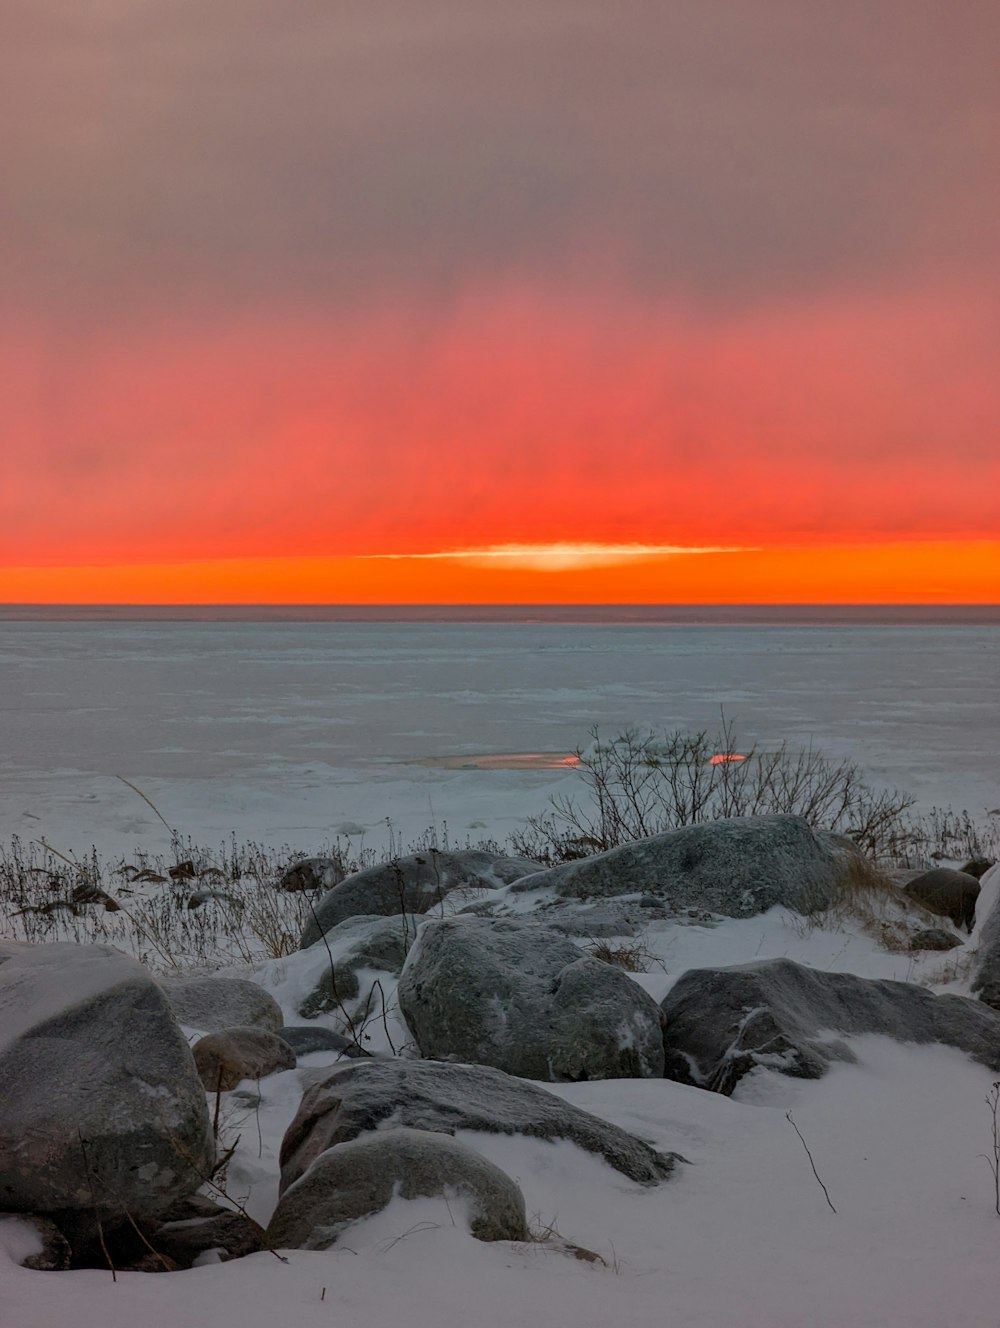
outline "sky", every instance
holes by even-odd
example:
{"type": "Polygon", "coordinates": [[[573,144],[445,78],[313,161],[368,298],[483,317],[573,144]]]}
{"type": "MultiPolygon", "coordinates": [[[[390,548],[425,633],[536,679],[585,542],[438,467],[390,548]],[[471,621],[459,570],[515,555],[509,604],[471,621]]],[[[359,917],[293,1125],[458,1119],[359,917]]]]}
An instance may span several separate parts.
{"type": "Polygon", "coordinates": [[[340,0],[0,1],[0,602],[1000,602],[1000,9],[994,0],[670,0],[340,0]]]}

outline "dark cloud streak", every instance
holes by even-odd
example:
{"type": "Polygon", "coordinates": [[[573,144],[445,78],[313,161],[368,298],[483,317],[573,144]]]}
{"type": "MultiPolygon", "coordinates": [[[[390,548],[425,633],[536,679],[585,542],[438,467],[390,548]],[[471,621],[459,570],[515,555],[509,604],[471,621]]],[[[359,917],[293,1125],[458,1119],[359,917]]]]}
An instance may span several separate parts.
{"type": "Polygon", "coordinates": [[[668,4],[587,0],[338,3],[216,0],[162,5],[123,0],[68,6],[60,0],[22,0],[6,7],[2,78],[4,123],[17,127],[3,150],[2,258],[20,304],[101,307],[169,302],[353,301],[394,285],[433,299],[506,270],[577,274],[590,263],[609,263],[638,290],[664,291],[713,305],[905,280],[911,272],[969,272],[996,261],[1000,100],[995,70],[1000,10],[992,0],[847,0],[834,6],[807,0],[690,0],[668,4]]]}

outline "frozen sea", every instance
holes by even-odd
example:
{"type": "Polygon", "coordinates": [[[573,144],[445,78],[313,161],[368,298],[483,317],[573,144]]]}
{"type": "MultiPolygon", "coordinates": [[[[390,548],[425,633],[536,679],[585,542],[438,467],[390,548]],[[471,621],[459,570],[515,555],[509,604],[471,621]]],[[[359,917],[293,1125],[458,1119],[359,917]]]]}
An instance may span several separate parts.
{"type": "Polygon", "coordinates": [[[719,612],[656,621],[638,611],[627,621],[504,620],[500,621],[347,621],[129,620],[27,621],[0,613],[0,837],[45,838],[61,851],[163,849],[168,835],[151,810],[118,776],[140,787],[178,830],[209,846],[232,834],[310,852],[340,833],[381,847],[390,826],[404,842],[433,824],[455,841],[505,835],[557,791],[571,791],[579,777],[565,768],[476,768],[485,754],[566,754],[584,742],[594,724],[608,738],[626,726],[714,728],[723,707],[744,743],[806,745],[858,760],[877,780],[912,792],[924,806],[948,804],[979,814],[1000,805],[1000,623],[987,612],[977,621],[843,620],[721,621],[719,612]]]}

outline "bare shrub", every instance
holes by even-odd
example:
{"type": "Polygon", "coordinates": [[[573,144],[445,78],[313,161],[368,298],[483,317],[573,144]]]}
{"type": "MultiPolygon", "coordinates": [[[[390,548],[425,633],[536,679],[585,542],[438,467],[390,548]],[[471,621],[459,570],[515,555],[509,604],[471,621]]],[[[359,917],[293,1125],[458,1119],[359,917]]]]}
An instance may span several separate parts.
{"type": "Polygon", "coordinates": [[[550,862],[582,857],[669,830],[726,817],[781,813],[801,815],[814,827],[844,832],[875,861],[894,861],[893,850],[906,839],[911,824],[904,819],[914,800],[896,791],[876,789],[853,761],[832,759],[812,747],[797,751],[784,744],[772,751],[740,747],[732,725],[724,720],[717,733],[675,731],[664,734],[629,729],[605,743],[596,728],[591,731],[592,745],[577,751],[578,771],[586,793],[582,800],[562,794],[553,798],[546,813],[529,819],[525,832],[513,838],[515,851],[550,862]]]}

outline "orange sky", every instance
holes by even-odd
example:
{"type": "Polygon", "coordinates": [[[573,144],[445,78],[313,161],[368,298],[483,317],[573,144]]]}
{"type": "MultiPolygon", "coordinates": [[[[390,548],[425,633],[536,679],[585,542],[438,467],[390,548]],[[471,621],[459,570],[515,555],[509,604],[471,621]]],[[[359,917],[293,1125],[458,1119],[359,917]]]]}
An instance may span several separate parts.
{"type": "Polygon", "coordinates": [[[297,558],[264,560],[231,559],[184,563],[5,569],[5,600],[28,603],[245,603],[450,603],[865,603],[997,603],[1000,584],[1000,541],[996,542],[778,548],[755,552],[641,559],[629,566],[572,571],[486,570],[459,559],[432,564],[416,559],[297,558]]]}
{"type": "Polygon", "coordinates": [[[0,115],[22,129],[0,143],[0,261],[7,276],[0,297],[0,602],[1000,602],[1000,256],[997,241],[1000,100],[993,66],[1000,12],[988,5],[846,4],[796,20],[785,0],[637,9],[632,24],[611,26],[604,0],[510,0],[510,5],[322,7],[277,35],[258,7],[219,0],[209,10],[104,7],[76,16],[54,0],[38,0],[15,19],[0,55],[0,115]],[[550,560],[550,545],[588,546],[587,555],[550,560]],[[534,555],[468,556],[515,544],[534,555]]]}

